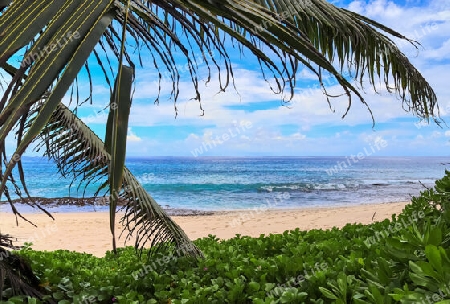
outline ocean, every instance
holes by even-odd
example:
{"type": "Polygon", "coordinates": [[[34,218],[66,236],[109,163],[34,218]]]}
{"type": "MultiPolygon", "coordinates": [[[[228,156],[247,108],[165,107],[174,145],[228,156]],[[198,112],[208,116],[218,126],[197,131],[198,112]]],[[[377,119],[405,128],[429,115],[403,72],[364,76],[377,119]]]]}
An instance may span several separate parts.
{"type": "MultiPolygon", "coordinates": [[[[346,157],[152,157],[150,158],[128,158],[126,164],[144,187],[162,207],[173,209],[190,209],[202,211],[220,211],[259,208],[264,207],[281,209],[291,208],[320,207],[407,201],[416,196],[427,187],[432,187],[435,180],[443,177],[450,161],[450,157],[367,157],[362,159],[346,157]]],[[[48,198],[77,197],[90,197],[95,193],[96,185],[90,185],[85,189],[77,190],[76,184],[70,187],[70,181],[59,176],[53,163],[45,158],[35,157],[23,157],[23,164],[31,196],[48,198]]],[[[54,212],[107,210],[107,206],[60,206],[48,209],[54,212]]],[[[2,204],[0,211],[9,211],[9,206],[2,204]]],[[[32,211],[20,205],[21,212],[32,211]]]]}

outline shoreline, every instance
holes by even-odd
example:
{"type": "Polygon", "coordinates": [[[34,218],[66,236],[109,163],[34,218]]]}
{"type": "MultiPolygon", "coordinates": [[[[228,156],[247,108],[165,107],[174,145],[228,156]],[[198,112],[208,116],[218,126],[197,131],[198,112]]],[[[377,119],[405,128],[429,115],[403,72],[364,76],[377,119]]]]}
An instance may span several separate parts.
{"type": "MultiPolygon", "coordinates": [[[[227,213],[255,212],[257,213],[271,211],[297,211],[313,209],[313,210],[328,209],[332,208],[335,209],[351,207],[374,206],[378,205],[404,203],[410,203],[399,199],[399,201],[394,201],[382,202],[336,203],[324,205],[314,205],[298,206],[294,207],[290,206],[283,206],[268,204],[263,204],[253,207],[238,209],[197,209],[169,207],[161,207],[170,217],[184,216],[202,216],[215,215],[227,213]],[[263,208],[264,205],[268,208],[263,208]]],[[[50,198],[32,197],[38,204],[50,213],[61,214],[65,213],[69,214],[84,213],[96,213],[109,212],[108,206],[104,203],[95,203],[103,198],[76,198],[72,197],[50,198]]],[[[20,202],[22,200],[14,199],[14,204],[21,214],[25,214],[29,215],[42,213],[42,211],[20,202]]],[[[7,201],[0,201],[0,214],[12,214],[10,206],[7,201]]],[[[121,209],[124,205],[118,205],[117,213],[122,213],[121,209]]]]}
{"type": "MultiPolygon", "coordinates": [[[[319,207],[295,209],[268,209],[264,211],[256,211],[252,209],[228,211],[218,211],[211,214],[175,215],[171,217],[186,233],[192,240],[213,235],[221,239],[233,238],[237,234],[254,237],[258,237],[262,234],[266,235],[282,233],[287,230],[301,229],[301,230],[341,228],[348,223],[357,223],[366,224],[391,218],[394,213],[398,215],[409,202],[393,202],[395,203],[364,204],[336,207],[319,207]]],[[[25,217],[36,224],[37,228],[19,218],[19,226],[16,226],[15,219],[12,213],[0,212],[0,232],[9,234],[18,239],[17,245],[27,241],[32,241],[34,250],[51,250],[64,249],[90,253],[100,257],[104,255],[106,251],[111,249],[111,235],[109,229],[109,212],[100,211],[96,212],[52,212],[55,221],[43,213],[22,213],[25,217]]],[[[121,217],[119,212],[117,216],[116,232],[118,237],[123,227],[119,222],[121,217]]],[[[125,239],[121,238],[117,240],[118,247],[122,247],[125,239]]],[[[133,241],[129,240],[127,245],[132,247],[133,241]]]]}

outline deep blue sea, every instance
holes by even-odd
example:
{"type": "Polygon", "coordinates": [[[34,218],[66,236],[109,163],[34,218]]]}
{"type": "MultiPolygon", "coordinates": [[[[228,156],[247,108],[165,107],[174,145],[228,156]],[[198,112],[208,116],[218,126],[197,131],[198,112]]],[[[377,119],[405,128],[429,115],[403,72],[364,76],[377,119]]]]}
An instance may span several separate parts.
{"type": "MultiPolygon", "coordinates": [[[[450,161],[450,157],[368,157],[360,160],[347,157],[249,157],[241,158],[219,157],[154,157],[150,158],[129,158],[126,163],[145,188],[162,207],[213,211],[222,210],[249,209],[266,205],[276,208],[298,208],[320,206],[330,206],[403,201],[409,200],[424,190],[424,186],[432,187],[435,180],[443,177],[450,161]]],[[[24,157],[23,162],[31,196],[52,198],[72,196],[79,197],[83,195],[82,191],[77,192],[76,186],[69,187],[70,181],[59,176],[53,163],[44,158],[24,157]]],[[[92,196],[96,189],[96,185],[90,185],[86,190],[85,197],[92,196]]],[[[81,211],[80,207],[57,207],[61,211],[81,211]]],[[[84,211],[94,211],[94,206],[82,207],[84,211]]],[[[7,211],[10,207],[2,205],[0,210],[7,211]]]]}

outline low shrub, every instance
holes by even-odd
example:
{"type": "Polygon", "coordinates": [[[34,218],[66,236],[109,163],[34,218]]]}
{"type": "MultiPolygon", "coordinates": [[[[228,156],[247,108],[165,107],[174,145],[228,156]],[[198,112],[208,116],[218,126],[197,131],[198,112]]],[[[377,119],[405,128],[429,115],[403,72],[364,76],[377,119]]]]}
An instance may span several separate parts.
{"type": "MultiPolygon", "coordinates": [[[[349,224],[340,229],[302,231],[298,229],[256,238],[240,236],[227,240],[220,240],[212,235],[194,242],[206,254],[204,259],[196,260],[191,258],[171,256],[168,250],[154,253],[147,259],[145,254],[140,258],[131,247],[121,249],[116,257],[109,251],[103,259],[87,254],[59,250],[51,252],[34,251],[28,248],[19,253],[31,262],[34,270],[48,294],[48,299],[52,298],[61,303],[254,303],[431,303],[450,303],[450,226],[450,174],[446,171],[446,177],[436,182],[434,189],[428,189],[413,199],[400,215],[393,215],[392,219],[367,225],[349,224]]],[[[38,300],[22,297],[13,297],[2,303],[42,303],[38,300]]]]}

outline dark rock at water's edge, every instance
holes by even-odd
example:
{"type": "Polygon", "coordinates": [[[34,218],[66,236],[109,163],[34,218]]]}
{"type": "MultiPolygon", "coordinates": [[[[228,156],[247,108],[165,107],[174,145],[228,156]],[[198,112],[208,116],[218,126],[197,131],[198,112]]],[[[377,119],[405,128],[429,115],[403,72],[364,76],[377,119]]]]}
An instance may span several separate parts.
{"type": "MultiPolygon", "coordinates": [[[[33,204],[37,204],[43,206],[55,207],[60,206],[106,206],[109,198],[103,197],[88,197],[84,198],[66,197],[53,198],[37,197],[30,197],[28,198],[21,198],[12,200],[13,203],[26,204],[28,205],[33,204]]],[[[7,204],[9,203],[3,200],[0,204],[7,204]]],[[[123,205],[123,200],[121,203],[119,200],[119,205],[123,205]]]]}
{"type": "MultiPolygon", "coordinates": [[[[35,197],[29,197],[31,198],[14,199],[13,202],[18,204],[29,205],[35,204],[43,207],[56,208],[60,206],[69,206],[82,207],[87,206],[100,207],[109,205],[109,199],[106,197],[88,197],[84,198],[68,197],[53,198],[35,197]]],[[[215,213],[211,211],[203,211],[191,209],[181,209],[171,208],[165,207],[167,208],[161,208],[170,216],[190,216],[207,215],[211,215],[215,213]]],[[[125,204],[124,200],[119,200],[118,206],[124,206],[125,204]]],[[[10,204],[6,201],[1,201],[0,205],[10,204]]]]}
{"type": "Polygon", "coordinates": [[[167,208],[163,208],[168,215],[171,216],[197,216],[212,215],[216,213],[212,211],[204,211],[192,209],[183,209],[167,208]]]}

